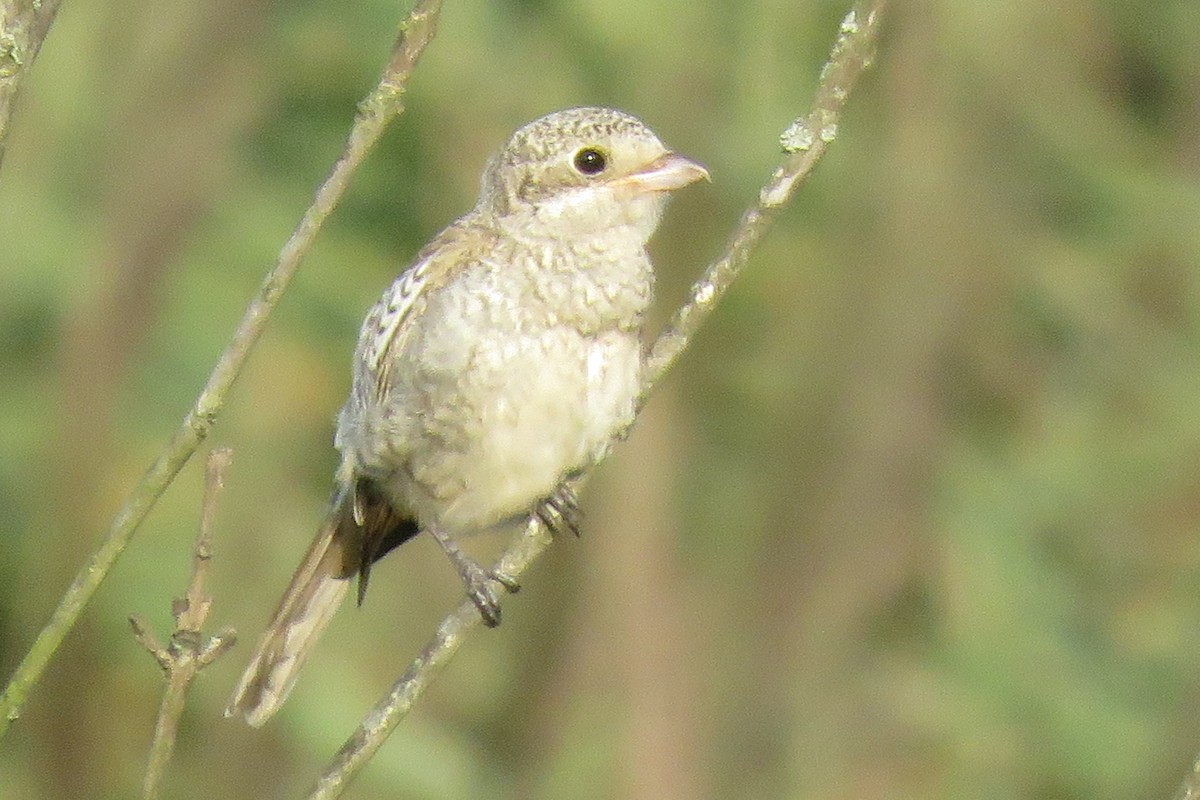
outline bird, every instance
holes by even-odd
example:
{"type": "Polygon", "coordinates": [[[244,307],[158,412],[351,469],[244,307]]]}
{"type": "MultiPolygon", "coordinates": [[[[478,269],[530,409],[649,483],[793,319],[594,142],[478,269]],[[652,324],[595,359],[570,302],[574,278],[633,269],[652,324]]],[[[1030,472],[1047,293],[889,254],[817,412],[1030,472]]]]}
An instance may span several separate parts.
{"type": "Polygon", "coordinates": [[[517,590],[512,578],[485,569],[459,549],[461,537],[538,513],[557,527],[577,528],[576,500],[567,480],[602,458],[615,436],[631,426],[645,366],[644,319],[653,297],[654,273],[646,245],[658,225],[670,192],[710,177],[703,165],[670,149],[640,119],[609,107],[578,107],[551,113],[520,127],[484,167],[475,207],[430,240],[366,315],[354,353],[350,396],[337,417],[334,444],[340,456],[329,510],[252,655],[225,712],[258,727],[272,716],[291,692],[301,666],[356,578],[360,605],[375,561],[424,530],[441,544],[487,626],[501,621],[497,589],[517,590]]]}

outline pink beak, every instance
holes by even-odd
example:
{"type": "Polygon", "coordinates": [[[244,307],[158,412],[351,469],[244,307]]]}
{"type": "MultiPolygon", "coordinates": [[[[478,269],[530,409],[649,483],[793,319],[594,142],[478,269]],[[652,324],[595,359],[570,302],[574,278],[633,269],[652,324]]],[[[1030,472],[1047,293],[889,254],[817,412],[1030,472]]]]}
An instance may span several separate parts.
{"type": "Polygon", "coordinates": [[[643,168],[614,182],[617,185],[627,185],[637,190],[649,192],[659,192],[676,190],[702,179],[710,180],[709,173],[705,167],[677,153],[669,152],[651,162],[643,168]]]}

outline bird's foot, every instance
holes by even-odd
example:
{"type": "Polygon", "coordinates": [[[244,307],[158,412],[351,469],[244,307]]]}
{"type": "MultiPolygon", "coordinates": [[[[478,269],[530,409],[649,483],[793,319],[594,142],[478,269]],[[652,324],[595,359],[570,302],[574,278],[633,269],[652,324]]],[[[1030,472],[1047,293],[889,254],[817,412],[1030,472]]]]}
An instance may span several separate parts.
{"type": "Polygon", "coordinates": [[[485,570],[475,561],[464,555],[457,565],[468,596],[477,608],[485,624],[489,627],[497,627],[501,621],[501,608],[498,594],[495,588],[497,584],[510,593],[517,593],[520,589],[520,584],[514,579],[496,570],[485,570]]]}
{"type": "Polygon", "coordinates": [[[580,534],[582,518],[582,513],[579,507],[577,495],[569,482],[563,482],[551,496],[540,503],[534,512],[552,534],[558,534],[566,531],[572,533],[578,538],[580,534]]]}
{"type": "Polygon", "coordinates": [[[447,532],[433,528],[431,532],[453,563],[464,585],[467,595],[479,611],[484,623],[489,627],[499,626],[501,619],[500,602],[495,585],[498,584],[511,593],[516,593],[520,588],[519,583],[513,578],[496,570],[486,570],[462,551],[454,540],[447,532]]]}

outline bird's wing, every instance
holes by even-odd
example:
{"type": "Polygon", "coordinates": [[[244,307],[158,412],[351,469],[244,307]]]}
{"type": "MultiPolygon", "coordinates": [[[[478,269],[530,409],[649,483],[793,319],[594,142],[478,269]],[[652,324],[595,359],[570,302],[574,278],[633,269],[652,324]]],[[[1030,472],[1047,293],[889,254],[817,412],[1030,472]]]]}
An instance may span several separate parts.
{"type": "Polygon", "coordinates": [[[368,313],[361,330],[356,350],[353,392],[361,410],[386,399],[391,389],[389,371],[408,341],[430,293],[446,283],[454,274],[468,267],[486,255],[495,245],[495,234],[474,215],[468,215],[445,229],[420,252],[412,265],[394,281],[368,313]]]}
{"type": "Polygon", "coordinates": [[[435,257],[427,256],[414,264],[394,281],[368,313],[361,330],[355,356],[353,392],[363,407],[385,398],[389,387],[388,372],[394,354],[402,350],[408,334],[412,329],[411,321],[420,315],[419,306],[424,304],[423,292],[435,257]]]}
{"type": "MultiPolygon", "coordinates": [[[[353,384],[350,399],[339,418],[337,440],[347,465],[338,483],[347,497],[353,524],[339,534],[356,538],[346,549],[355,559],[346,561],[346,575],[358,572],[360,604],[367,585],[372,563],[417,533],[416,524],[403,508],[397,508],[365,472],[373,470],[385,471],[402,466],[396,463],[377,464],[370,447],[360,448],[359,426],[388,404],[393,387],[391,371],[412,339],[430,295],[460,271],[468,268],[495,249],[495,232],[475,214],[469,214],[439,233],[418,255],[411,266],[395,280],[369,312],[361,330],[355,354],[353,384]]],[[[383,447],[390,460],[399,458],[400,447],[383,447]]]]}

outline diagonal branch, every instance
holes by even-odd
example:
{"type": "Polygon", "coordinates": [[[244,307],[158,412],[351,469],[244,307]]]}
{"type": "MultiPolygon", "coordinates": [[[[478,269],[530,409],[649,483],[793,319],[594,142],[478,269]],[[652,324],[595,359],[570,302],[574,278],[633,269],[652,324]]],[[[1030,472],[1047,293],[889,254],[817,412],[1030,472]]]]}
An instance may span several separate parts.
{"type": "MultiPolygon", "coordinates": [[[[653,388],[686,347],[691,336],[699,329],[747,262],[752,251],[789,200],[799,182],[807,176],[835,137],[840,116],[853,85],[872,60],[886,0],[859,0],[843,20],[829,59],[823,69],[811,112],[793,122],[780,138],[785,156],[762,189],[756,203],[743,215],[723,254],[710,265],[694,285],[688,302],[677,312],[653,344],[648,357],[648,375],[639,400],[643,404],[653,388]]],[[[378,701],[327,766],[310,793],[308,800],[328,800],[339,796],[461,646],[467,634],[481,625],[481,616],[471,600],[466,600],[438,626],[437,632],[384,698],[378,701]]],[[[548,548],[551,539],[543,521],[535,513],[524,531],[504,553],[493,572],[516,579],[548,548]]]]}
{"type": "Polygon", "coordinates": [[[0,164],[3,161],[11,119],[20,88],[36,57],[55,17],[61,0],[0,0],[0,164]]]}
{"type": "Polygon", "coordinates": [[[420,55],[435,35],[442,0],[419,0],[401,27],[388,64],[378,84],[360,104],[345,148],[308,209],[282,249],[275,267],[268,273],[202,391],[169,442],[130,493],[112,524],[107,536],[65,592],[51,618],[13,674],[0,699],[0,737],[20,714],[21,708],[31,688],[152,507],[207,436],[224,405],[226,395],[264,329],[270,315],[324,223],[344,193],[352,177],[392,119],[403,111],[403,91],[420,55]]]}
{"type": "Polygon", "coordinates": [[[687,346],[691,336],[699,329],[744,267],[754,249],[791,197],[797,185],[809,174],[836,136],[842,110],[856,80],[871,63],[886,0],[859,0],[843,19],[829,59],[823,66],[812,109],[792,122],[779,138],[785,157],[760,191],[758,202],[747,210],[732,233],[725,251],[693,285],[688,301],[677,311],[654,343],[648,357],[648,377],[639,400],[643,405],[650,392],[687,346]]]}

